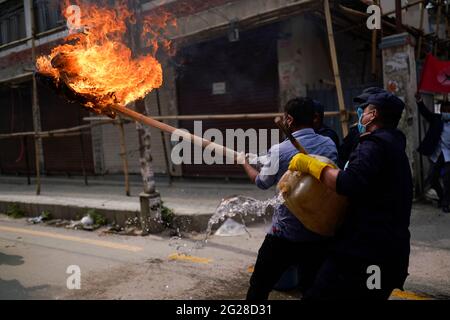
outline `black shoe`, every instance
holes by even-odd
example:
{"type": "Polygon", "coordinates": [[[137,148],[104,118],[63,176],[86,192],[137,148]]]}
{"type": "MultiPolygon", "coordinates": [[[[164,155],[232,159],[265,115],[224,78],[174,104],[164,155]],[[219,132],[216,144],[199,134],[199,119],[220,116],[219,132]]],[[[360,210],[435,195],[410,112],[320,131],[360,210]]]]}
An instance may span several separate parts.
{"type": "Polygon", "coordinates": [[[448,206],[443,206],[442,209],[443,212],[446,213],[450,213],[450,207],[448,206]]]}

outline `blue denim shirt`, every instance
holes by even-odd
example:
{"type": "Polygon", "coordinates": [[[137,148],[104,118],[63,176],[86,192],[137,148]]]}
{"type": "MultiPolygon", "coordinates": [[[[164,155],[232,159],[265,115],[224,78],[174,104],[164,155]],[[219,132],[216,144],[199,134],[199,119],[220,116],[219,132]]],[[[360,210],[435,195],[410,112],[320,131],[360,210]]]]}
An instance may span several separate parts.
{"type": "MultiPolygon", "coordinates": [[[[270,148],[267,158],[271,160],[265,163],[256,179],[256,185],[261,189],[267,189],[278,183],[281,178],[288,169],[290,161],[298,152],[289,140],[287,139],[281,143],[270,148]],[[278,165],[276,172],[272,169],[278,165]]],[[[286,206],[280,204],[275,210],[272,220],[272,225],[268,233],[285,238],[291,241],[313,241],[325,239],[325,238],[305,228],[301,222],[290,212],[286,206]]],[[[337,157],[338,155],[335,143],[329,138],[316,134],[312,128],[308,128],[297,131],[293,133],[294,138],[298,140],[308,153],[326,157],[337,163],[337,157]]]]}

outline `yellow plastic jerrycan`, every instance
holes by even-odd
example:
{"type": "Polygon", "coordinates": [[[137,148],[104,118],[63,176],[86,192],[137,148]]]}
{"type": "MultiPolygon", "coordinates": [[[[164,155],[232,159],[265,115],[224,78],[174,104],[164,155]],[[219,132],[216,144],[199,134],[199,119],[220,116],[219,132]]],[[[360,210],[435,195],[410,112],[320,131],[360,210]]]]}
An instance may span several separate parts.
{"type": "MultiPolygon", "coordinates": [[[[295,171],[288,170],[283,176],[278,184],[278,188],[284,198],[286,207],[300,220],[305,227],[314,232],[324,236],[333,236],[344,218],[348,207],[348,202],[347,198],[337,194],[315,178],[310,175],[295,171]]],[[[333,161],[325,157],[314,155],[309,155],[323,162],[335,165],[333,161]]]]}

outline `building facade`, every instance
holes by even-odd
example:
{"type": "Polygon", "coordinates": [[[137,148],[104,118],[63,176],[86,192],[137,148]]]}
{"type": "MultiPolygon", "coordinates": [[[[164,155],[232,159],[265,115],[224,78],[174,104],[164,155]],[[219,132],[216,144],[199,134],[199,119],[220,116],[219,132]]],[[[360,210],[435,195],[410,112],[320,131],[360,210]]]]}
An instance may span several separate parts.
{"type": "MultiPolygon", "coordinates": [[[[321,101],[329,111],[339,111],[322,0],[279,0],[135,1],[141,14],[145,16],[155,10],[166,10],[177,17],[177,29],[171,37],[176,49],[176,55],[158,57],[163,64],[164,85],[150,94],[143,100],[151,116],[248,114],[280,112],[284,104],[293,97],[307,95],[321,101]]],[[[32,19],[29,0],[0,1],[1,46],[0,52],[0,134],[33,131],[31,92],[31,80],[33,69],[31,58],[32,19]]],[[[43,171],[47,174],[78,174],[83,173],[105,175],[121,174],[123,170],[120,143],[120,131],[116,125],[109,124],[95,127],[81,136],[49,138],[43,140],[43,171]]],[[[383,85],[382,54],[378,48],[373,52],[373,33],[361,24],[361,18],[353,17],[340,9],[341,1],[331,1],[332,6],[337,55],[347,110],[353,109],[352,99],[361,89],[370,85],[383,85]]],[[[173,145],[168,136],[153,128],[151,137],[153,168],[156,174],[192,177],[239,177],[243,174],[239,167],[230,165],[189,164],[178,166],[170,162],[170,155],[173,145]]],[[[70,104],[44,87],[38,86],[41,126],[43,131],[77,126],[88,123],[85,119],[94,116],[75,104],[70,104]]],[[[35,0],[33,4],[36,24],[36,49],[38,55],[47,53],[68,34],[56,0],[35,0]]],[[[0,174],[23,174],[34,170],[33,138],[0,139],[0,174]]],[[[256,120],[203,120],[202,125],[204,131],[210,128],[224,129],[274,129],[273,118],[256,120]]],[[[125,137],[130,174],[140,174],[139,137],[134,123],[126,123],[125,137]]],[[[163,120],[167,123],[192,131],[194,122],[190,120],[163,120]]],[[[325,121],[342,136],[340,118],[330,117],[325,121]]]]}

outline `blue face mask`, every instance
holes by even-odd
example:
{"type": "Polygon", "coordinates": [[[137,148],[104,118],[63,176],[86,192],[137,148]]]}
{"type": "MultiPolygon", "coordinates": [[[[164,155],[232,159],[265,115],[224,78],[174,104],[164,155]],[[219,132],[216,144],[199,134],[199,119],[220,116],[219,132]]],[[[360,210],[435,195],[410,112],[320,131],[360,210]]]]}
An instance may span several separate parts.
{"type": "Polygon", "coordinates": [[[366,126],[362,124],[362,118],[364,114],[364,110],[360,107],[357,109],[358,123],[358,130],[360,134],[362,134],[366,132],[366,126]]]}
{"type": "Polygon", "coordinates": [[[442,120],[445,121],[450,121],[450,113],[441,113],[442,120]]]}
{"type": "Polygon", "coordinates": [[[362,107],[360,107],[357,109],[358,123],[358,130],[360,134],[361,134],[365,133],[367,129],[367,125],[370,124],[371,121],[368,123],[364,125],[363,123],[362,125],[362,119],[364,116],[365,115],[364,110],[362,107]]]}

